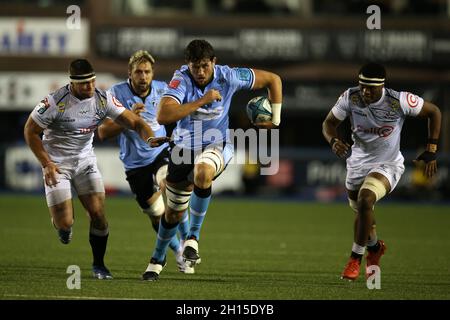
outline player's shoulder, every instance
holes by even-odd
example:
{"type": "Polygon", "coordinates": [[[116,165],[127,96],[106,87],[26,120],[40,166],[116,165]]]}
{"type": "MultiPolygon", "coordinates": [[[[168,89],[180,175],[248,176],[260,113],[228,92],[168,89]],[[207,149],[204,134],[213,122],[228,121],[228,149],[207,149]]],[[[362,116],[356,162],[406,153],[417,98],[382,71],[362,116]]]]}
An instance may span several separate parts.
{"type": "Polygon", "coordinates": [[[233,68],[227,65],[217,65],[216,63],[215,68],[215,72],[225,73],[229,73],[230,72],[234,69],[236,68],[233,68]]]}
{"type": "Polygon", "coordinates": [[[180,69],[175,70],[175,71],[170,82],[169,83],[166,88],[170,90],[170,89],[175,90],[179,89],[180,85],[181,84],[182,84],[181,88],[187,89],[193,86],[191,76],[190,78],[189,71],[187,65],[183,65],[180,69]]]}
{"type": "Polygon", "coordinates": [[[221,79],[225,79],[229,81],[237,80],[239,81],[250,82],[254,81],[254,75],[253,71],[249,68],[245,67],[231,67],[227,65],[216,65],[216,78],[221,79]]]}
{"type": "Polygon", "coordinates": [[[110,95],[111,93],[106,91],[106,90],[99,88],[95,88],[95,91],[96,95],[100,98],[107,99],[109,93],[110,95]]]}
{"type": "Polygon", "coordinates": [[[177,88],[179,83],[183,82],[187,84],[187,85],[191,84],[192,80],[190,76],[189,70],[187,65],[184,65],[179,68],[180,69],[175,70],[174,75],[173,73],[172,79],[169,84],[169,87],[172,88],[174,83],[175,83],[178,85],[176,86],[177,88]]]}
{"type": "Polygon", "coordinates": [[[49,94],[49,95],[53,101],[55,102],[55,106],[56,105],[61,102],[64,98],[68,97],[68,96],[70,92],[69,86],[68,84],[60,88],[49,94]]]}
{"type": "Polygon", "coordinates": [[[385,93],[386,97],[392,98],[393,99],[400,100],[400,95],[401,97],[402,92],[394,90],[389,88],[385,88],[385,93]]]}
{"type": "Polygon", "coordinates": [[[220,75],[226,75],[224,76],[230,75],[234,73],[246,72],[250,72],[250,70],[249,68],[239,67],[231,67],[227,65],[215,65],[215,72],[220,75]]]}
{"type": "Polygon", "coordinates": [[[409,109],[416,109],[417,106],[422,105],[423,105],[423,98],[418,95],[415,94],[408,91],[401,91],[399,92],[398,93],[398,101],[404,108],[409,109]]]}
{"type": "Polygon", "coordinates": [[[358,86],[354,86],[356,87],[351,87],[346,90],[342,95],[342,99],[351,106],[359,106],[363,105],[363,103],[360,92],[360,87],[358,86]]]}
{"type": "Polygon", "coordinates": [[[114,93],[121,92],[125,92],[123,91],[128,90],[129,92],[129,88],[128,81],[122,81],[120,82],[115,84],[111,86],[110,91],[112,91],[114,93]]]}
{"type": "Polygon", "coordinates": [[[168,84],[164,81],[158,80],[152,80],[152,87],[156,89],[157,90],[164,89],[167,85],[168,84]]]}
{"type": "Polygon", "coordinates": [[[347,90],[343,93],[348,95],[348,97],[350,97],[354,95],[359,95],[360,93],[360,87],[358,86],[354,86],[356,87],[351,87],[347,89],[347,90]]]}
{"type": "Polygon", "coordinates": [[[190,78],[189,74],[189,70],[187,65],[182,65],[179,69],[175,70],[173,77],[176,78],[182,78],[186,79],[186,80],[190,78]]]}

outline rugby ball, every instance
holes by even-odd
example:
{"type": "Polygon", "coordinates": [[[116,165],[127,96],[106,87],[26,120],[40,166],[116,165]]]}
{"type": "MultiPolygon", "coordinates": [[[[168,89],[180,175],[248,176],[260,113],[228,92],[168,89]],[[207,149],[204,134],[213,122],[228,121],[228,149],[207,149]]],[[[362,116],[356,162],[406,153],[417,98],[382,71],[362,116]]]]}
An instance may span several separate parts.
{"type": "Polygon", "coordinates": [[[246,107],[247,115],[252,124],[256,124],[262,122],[271,121],[272,117],[272,110],[270,101],[266,97],[262,96],[259,96],[252,99],[248,102],[246,107]]]}

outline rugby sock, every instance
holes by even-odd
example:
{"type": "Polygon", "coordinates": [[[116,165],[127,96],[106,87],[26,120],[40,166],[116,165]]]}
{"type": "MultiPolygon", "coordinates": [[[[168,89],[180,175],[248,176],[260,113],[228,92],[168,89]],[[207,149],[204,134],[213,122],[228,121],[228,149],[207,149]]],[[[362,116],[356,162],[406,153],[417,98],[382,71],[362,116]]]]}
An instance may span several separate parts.
{"type": "MultiPolygon", "coordinates": [[[[179,240],[175,235],[170,242],[169,245],[169,246],[175,253],[179,252],[181,249],[181,245],[179,240]]],[[[158,234],[159,227],[159,223],[153,223],[152,221],[152,226],[153,228],[156,232],[158,234]]]]}
{"type": "Polygon", "coordinates": [[[163,215],[160,220],[160,223],[156,242],[156,246],[152,256],[154,258],[159,262],[163,262],[166,254],[167,248],[172,240],[176,235],[178,223],[170,224],[166,221],[163,215]]]}
{"type": "Polygon", "coordinates": [[[182,240],[186,240],[189,232],[189,222],[188,211],[187,209],[184,213],[182,218],[179,224],[178,230],[180,234],[180,239],[182,240]]]}
{"type": "Polygon", "coordinates": [[[104,257],[106,250],[107,242],[109,234],[108,227],[104,230],[95,229],[91,226],[89,234],[89,241],[92,249],[93,257],[93,265],[98,266],[104,266],[104,257]]]}
{"type": "Polygon", "coordinates": [[[199,188],[196,186],[194,186],[194,191],[191,197],[190,202],[190,230],[187,238],[195,237],[198,242],[200,235],[200,230],[204,220],[206,213],[211,197],[211,187],[204,189],[199,188]]]}
{"type": "Polygon", "coordinates": [[[355,243],[353,243],[351,257],[355,259],[359,259],[361,262],[362,256],[363,256],[365,251],[365,247],[359,245],[355,243]]]}

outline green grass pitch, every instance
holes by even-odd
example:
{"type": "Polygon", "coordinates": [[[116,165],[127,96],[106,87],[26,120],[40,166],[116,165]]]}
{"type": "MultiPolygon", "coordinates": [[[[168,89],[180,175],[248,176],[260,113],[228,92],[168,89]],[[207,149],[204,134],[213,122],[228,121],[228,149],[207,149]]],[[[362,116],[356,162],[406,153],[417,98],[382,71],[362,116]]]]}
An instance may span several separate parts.
{"type": "Polygon", "coordinates": [[[158,282],[143,282],[140,277],[147,265],[154,246],[155,234],[147,217],[142,214],[132,198],[107,198],[106,210],[110,225],[110,234],[106,262],[115,278],[112,282],[92,279],[90,274],[91,254],[88,239],[88,220],[78,201],[75,199],[75,221],[73,242],[67,246],[60,243],[50,222],[44,197],[2,195],[0,201],[0,299],[217,299],[221,300],[242,299],[298,300],[305,299],[450,299],[450,207],[383,203],[377,205],[376,214],[379,236],[386,241],[388,251],[382,259],[381,290],[369,290],[363,277],[352,283],[340,280],[339,275],[347,260],[352,243],[353,214],[346,204],[326,204],[213,199],[203,227],[200,248],[203,263],[197,267],[194,276],[178,273],[172,251],[168,255],[168,263],[158,282]],[[69,290],[66,286],[67,275],[66,270],[69,265],[78,265],[81,269],[81,290],[69,290]]]}

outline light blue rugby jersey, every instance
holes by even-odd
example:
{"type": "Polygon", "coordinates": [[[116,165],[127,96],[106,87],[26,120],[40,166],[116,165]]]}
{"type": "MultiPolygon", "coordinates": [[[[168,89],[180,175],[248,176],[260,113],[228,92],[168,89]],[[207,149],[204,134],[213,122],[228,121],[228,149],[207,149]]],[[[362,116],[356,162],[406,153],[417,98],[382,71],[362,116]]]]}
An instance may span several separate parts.
{"type": "Polygon", "coordinates": [[[225,65],[216,65],[214,71],[214,76],[213,81],[206,86],[203,90],[197,87],[191,77],[187,66],[183,65],[180,69],[176,71],[163,96],[173,98],[181,104],[189,103],[199,99],[210,89],[215,89],[219,91],[222,97],[222,101],[216,101],[210,104],[202,106],[194,112],[177,122],[177,126],[174,132],[174,140],[177,145],[185,148],[197,150],[213,143],[220,143],[228,140],[229,119],[228,114],[232,98],[234,93],[240,90],[249,90],[254,86],[255,76],[253,70],[246,68],[231,68],[225,65]]]}
{"type": "MultiPolygon", "coordinates": [[[[160,99],[167,85],[165,82],[154,80],[151,83],[151,92],[145,99],[145,101],[133,92],[129,80],[113,85],[110,89],[115,97],[122,103],[125,108],[131,110],[134,103],[145,103],[145,110],[140,115],[152,129],[154,132],[155,136],[166,136],[166,131],[164,126],[159,124],[156,119],[157,109],[160,99]]],[[[155,148],[150,148],[140,137],[134,130],[125,129],[118,137],[120,148],[120,152],[119,156],[124,165],[125,170],[146,166],[153,162],[163,149],[169,146],[167,143],[155,148]]]]}

